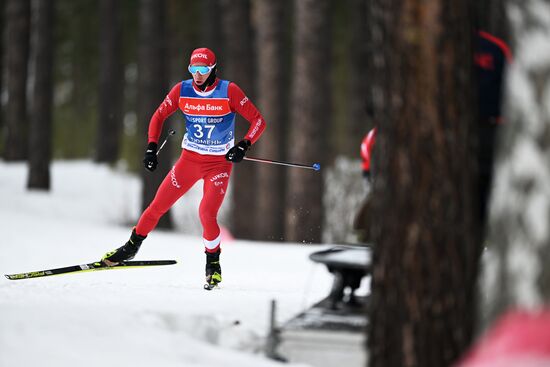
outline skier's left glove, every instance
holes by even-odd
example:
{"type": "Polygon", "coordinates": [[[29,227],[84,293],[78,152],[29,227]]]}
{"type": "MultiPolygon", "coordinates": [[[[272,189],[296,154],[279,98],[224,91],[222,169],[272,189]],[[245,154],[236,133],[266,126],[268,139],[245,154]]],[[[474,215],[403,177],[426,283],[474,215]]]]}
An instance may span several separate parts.
{"type": "Polygon", "coordinates": [[[145,168],[151,172],[155,170],[158,164],[157,155],[157,143],[151,142],[150,142],[147,147],[147,148],[143,161],[145,168]]]}
{"type": "Polygon", "coordinates": [[[252,143],[250,141],[245,139],[246,140],[241,140],[238,144],[233,147],[227,152],[225,156],[226,160],[236,163],[241,162],[245,156],[246,152],[252,143]]]}

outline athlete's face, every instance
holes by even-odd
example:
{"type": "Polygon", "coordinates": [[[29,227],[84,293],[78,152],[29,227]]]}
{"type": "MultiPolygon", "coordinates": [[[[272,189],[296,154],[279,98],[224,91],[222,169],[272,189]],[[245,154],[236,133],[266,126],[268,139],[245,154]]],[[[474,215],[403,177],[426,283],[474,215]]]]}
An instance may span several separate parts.
{"type": "MultiPolygon", "coordinates": [[[[203,75],[198,72],[197,72],[193,74],[192,73],[193,79],[196,85],[202,85],[207,79],[210,75],[211,71],[210,72],[204,75],[203,75]]],[[[198,62],[193,64],[195,66],[207,66],[207,64],[198,62]]]]}

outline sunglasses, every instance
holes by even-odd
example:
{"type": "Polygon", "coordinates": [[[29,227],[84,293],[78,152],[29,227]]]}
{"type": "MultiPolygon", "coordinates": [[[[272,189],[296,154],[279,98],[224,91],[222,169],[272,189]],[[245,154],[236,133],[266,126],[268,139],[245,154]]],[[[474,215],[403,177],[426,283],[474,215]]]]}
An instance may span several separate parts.
{"type": "Polygon", "coordinates": [[[198,73],[202,75],[205,75],[211,72],[212,70],[216,65],[215,64],[211,66],[188,65],[188,71],[192,74],[198,73]]]}

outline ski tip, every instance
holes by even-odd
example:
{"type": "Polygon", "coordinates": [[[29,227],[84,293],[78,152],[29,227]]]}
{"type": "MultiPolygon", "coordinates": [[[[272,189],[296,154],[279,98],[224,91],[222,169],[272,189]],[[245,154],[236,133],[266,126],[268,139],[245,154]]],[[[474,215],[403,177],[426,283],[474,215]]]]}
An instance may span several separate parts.
{"type": "Polygon", "coordinates": [[[22,274],[5,274],[4,276],[9,280],[17,280],[30,278],[31,277],[27,275],[29,274],[24,273],[22,274]]]}
{"type": "Polygon", "coordinates": [[[312,167],[315,171],[319,171],[321,169],[321,165],[318,163],[314,163],[312,166],[312,167]]]}

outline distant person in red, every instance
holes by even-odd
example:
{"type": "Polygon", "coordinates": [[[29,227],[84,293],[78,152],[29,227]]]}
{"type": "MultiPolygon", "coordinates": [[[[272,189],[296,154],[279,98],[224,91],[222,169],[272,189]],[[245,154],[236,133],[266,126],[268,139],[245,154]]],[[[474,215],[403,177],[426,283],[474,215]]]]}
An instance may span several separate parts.
{"type": "Polygon", "coordinates": [[[490,196],[493,173],[494,155],[496,136],[499,125],[503,122],[501,113],[504,78],[506,65],[512,61],[512,56],[510,50],[504,41],[484,31],[479,31],[477,39],[477,49],[474,56],[474,60],[478,79],[479,132],[478,137],[479,148],[478,155],[479,183],[479,216],[481,224],[484,228],[487,218],[487,208],[490,196]]]}
{"type": "MultiPolygon", "coordinates": [[[[372,159],[372,148],[373,150],[377,129],[373,127],[365,136],[361,144],[360,151],[362,162],[362,172],[368,187],[371,183],[372,179],[372,167],[371,163],[372,159]]],[[[367,243],[369,234],[367,222],[370,209],[370,201],[371,203],[370,191],[367,191],[367,194],[360,208],[355,217],[353,224],[353,229],[357,232],[358,240],[361,242],[367,243]]]]}
{"type": "Polygon", "coordinates": [[[362,142],[361,147],[362,168],[363,174],[367,181],[370,181],[371,177],[371,160],[372,150],[375,142],[377,129],[373,127],[365,136],[362,142]]]}
{"type": "Polygon", "coordinates": [[[220,263],[221,241],[220,228],[217,221],[217,214],[226,194],[233,163],[241,162],[249,147],[258,140],[265,128],[266,124],[261,114],[240,88],[235,83],[217,78],[216,71],[217,60],[214,52],[207,48],[198,48],[193,51],[190,57],[188,70],[192,78],[178,83],[173,87],[151,118],[148,131],[148,145],[143,162],[146,169],[153,172],[156,168],[158,143],[164,121],[177,110],[181,110],[185,121],[186,131],[182,143],[182,154],[159,187],[156,195],[135,226],[127,243],[121,247],[106,254],[101,261],[111,266],[133,258],[138,251],[143,241],[156,226],[161,216],[199,180],[203,179],[203,196],[199,209],[200,220],[203,228],[203,240],[206,256],[206,289],[210,289],[222,281],[220,263]],[[248,131],[235,145],[235,113],[242,115],[250,124],[248,131]]]}

